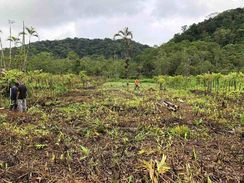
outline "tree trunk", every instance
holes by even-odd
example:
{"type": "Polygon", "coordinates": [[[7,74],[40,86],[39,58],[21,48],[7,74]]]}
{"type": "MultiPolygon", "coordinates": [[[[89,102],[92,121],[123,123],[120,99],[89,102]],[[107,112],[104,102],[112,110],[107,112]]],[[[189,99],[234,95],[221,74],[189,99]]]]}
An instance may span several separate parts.
{"type": "Polygon", "coordinates": [[[4,59],[4,53],[2,43],[2,41],[0,37],[0,41],[1,55],[1,67],[5,68],[6,67],[4,59]]]}

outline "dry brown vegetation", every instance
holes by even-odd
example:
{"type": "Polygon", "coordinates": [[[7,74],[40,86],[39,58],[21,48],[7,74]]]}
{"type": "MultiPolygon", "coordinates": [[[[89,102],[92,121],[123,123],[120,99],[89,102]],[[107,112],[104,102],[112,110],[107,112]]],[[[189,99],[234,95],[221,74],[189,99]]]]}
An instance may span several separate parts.
{"type": "Polygon", "coordinates": [[[182,91],[161,91],[145,88],[139,93],[135,93],[131,90],[128,91],[120,87],[113,87],[109,85],[102,85],[98,87],[92,87],[85,89],[74,84],[74,88],[68,92],[55,97],[49,97],[48,93],[37,100],[34,96],[29,99],[31,108],[26,113],[10,112],[5,109],[0,110],[0,182],[154,182],[243,182],[243,165],[243,132],[240,115],[243,111],[243,95],[233,99],[225,99],[226,106],[222,105],[222,97],[203,95],[197,92],[193,93],[182,91]],[[161,105],[155,105],[163,99],[169,101],[178,106],[179,110],[173,112],[161,105]]]}

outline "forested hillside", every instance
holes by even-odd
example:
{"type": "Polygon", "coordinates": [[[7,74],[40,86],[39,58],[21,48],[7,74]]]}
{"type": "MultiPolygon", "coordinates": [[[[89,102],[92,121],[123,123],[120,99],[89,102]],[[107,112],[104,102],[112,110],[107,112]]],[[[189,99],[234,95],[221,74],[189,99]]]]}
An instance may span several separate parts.
{"type": "Polygon", "coordinates": [[[198,24],[194,24],[192,25],[181,34],[176,34],[174,38],[171,40],[174,42],[180,42],[184,40],[195,41],[199,40],[216,42],[222,46],[229,44],[244,43],[244,8],[237,8],[239,9],[229,10],[222,13],[221,13],[215,17],[204,21],[198,24]]]}
{"type": "Polygon", "coordinates": [[[176,34],[174,38],[168,43],[164,44],[158,48],[151,48],[144,52],[135,59],[140,66],[142,75],[150,77],[154,75],[158,75],[162,74],[167,75],[195,75],[210,72],[217,72],[226,73],[234,71],[244,71],[244,8],[239,8],[234,10],[230,10],[222,13],[215,17],[198,24],[193,24],[186,31],[181,34],[176,34]]]}
{"type": "Polygon", "coordinates": [[[195,75],[203,73],[212,72],[216,72],[227,73],[231,71],[244,71],[244,51],[244,44],[229,44],[222,48],[217,43],[211,42],[198,41],[192,42],[187,41],[183,41],[179,43],[168,43],[156,49],[154,48],[148,50],[136,58],[137,62],[140,63],[142,70],[142,74],[149,77],[155,75],[162,75],[160,74],[169,75],[195,75]]]}
{"type": "MultiPolygon", "coordinates": [[[[67,57],[69,52],[73,51],[78,54],[79,57],[91,56],[94,55],[98,56],[102,56],[106,58],[111,58],[115,56],[119,58],[123,58],[123,44],[121,40],[118,40],[114,41],[110,39],[106,38],[107,39],[95,39],[91,40],[91,39],[78,38],[70,39],[72,38],[68,38],[63,40],[47,41],[49,40],[45,41],[36,42],[31,44],[31,52],[34,56],[35,55],[42,52],[47,52],[51,53],[54,57],[59,58],[65,58],[67,57]]],[[[140,44],[141,43],[132,42],[133,54],[137,55],[142,52],[145,48],[149,48],[149,46],[140,44]]]]}

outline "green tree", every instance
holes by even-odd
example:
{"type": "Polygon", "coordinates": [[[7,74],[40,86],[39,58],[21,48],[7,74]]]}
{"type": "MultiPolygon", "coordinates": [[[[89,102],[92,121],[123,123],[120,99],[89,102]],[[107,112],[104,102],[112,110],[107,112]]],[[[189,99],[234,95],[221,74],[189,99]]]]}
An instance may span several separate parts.
{"type": "Polygon", "coordinates": [[[77,74],[79,74],[81,64],[80,66],[80,60],[79,56],[76,52],[72,51],[70,51],[67,56],[67,60],[70,62],[72,62],[72,71],[77,74]]]}
{"type": "Polygon", "coordinates": [[[125,27],[124,30],[120,30],[117,34],[114,35],[114,41],[117,38],[122,39],[124,43],[125,49],[125,67],[126,73],[127,85],[129,85],[128,81],[129,73],[129,62],[131,58],[131,49],[132,51],[131,45],[132,47],[131,42],[132,38],[133,40],[133,35],[131,31],[129,31],[128,27],[125,27]]]}

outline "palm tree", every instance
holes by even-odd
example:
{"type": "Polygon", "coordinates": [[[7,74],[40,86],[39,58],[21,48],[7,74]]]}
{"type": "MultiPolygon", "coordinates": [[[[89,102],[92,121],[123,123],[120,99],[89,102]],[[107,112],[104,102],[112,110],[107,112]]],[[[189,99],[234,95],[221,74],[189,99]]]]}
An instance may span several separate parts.
{"type": "Polygon", "coordinates": [[[131,31],[129,31],[128,27],[125,27],[124,30],[120,30],[117,34],[115,34],[113,39],[115,40],[117,38],[123,40],[123,41],[125,45],[125,68],[126,72],[127,86],[129,85],[128,80],[129,72],[128,68],[129,70],[129,61],[131,58],[131,40],[133,39],[133,35],[131,31]]]}
{"type": "Polygon", "coordinates": [[[10,39],[12,43],[13,41],[16,48],[20,42],[20,39],[18,37],[12,36],[8,39],[10,42],[10,39]]]}
{"type": "Polygon", "coordinates": [[[20,34],[18,35],[22,37],[22,40],[21,45],[22,43],[21,50],[21,54],[23,57],[23,61],[22,68],[20,68],[20,70],[24,70],[25,68],[25,60],[27,52],[27,50],[25,46],[26,44],[25,45],[26,38],[25,38],[27,34],[25,29],[26,29],[24,21],[23,22],[23,28],[22,32],[18,33],[20,34]]]}
{"type": "MultiPolygon", "coordinates": [[[[26,70],[26,65],[27,61],[28,53],[30,49],[31,38],[34,36],[35,37],[39,38],[39,36],[36,30],[31,26],[30,28],[26,27],[25,28],[27,32],[28,36],[29,34],[28,50],[26,51],[23,67],[23,69],[26,70]]],[[[24,37],[25,31],[23,31],[22,35],[23,34],[24,37]]]]}
{"type": "Polygon", "coordinates": [[[22,46],[21,49],[22,51],[25,50],[25,37],[27,34],[25,31],[25,26],[23,21],[23,31],[19,33],[19,36],[22,36],[22,44],[21,42],[22,46]]]}
{"type": "MultiPolygon", "coordinates": [[[[2,43],[2,40],[0,35],[0,41],[1,55],[1,65],[0,66],[4,68],[5,68],[4,54],[2,43]]],[[[1,33],[2,33],[1,29],[0,32],[1,33]]]]}
{"type": "Polygon", "coordinates": [[[12,33],[12,29],[11,25],[15,23],[15,21],[11,20],[9,20],[9,22],[10,30],[9,28],[10,32],[9,39],[8,40],[10,41],[9,50],[9,69],[11,66],[12,52],[12,39],[11,41],[12,33]]]}
{"type": "Polygon", "coordinates": [[[12,47],[13,37],[12,36],[10,37],[6,40],[10,42],[9,53],[9,61],[8,68],[11,68],[12,62],[12,47]]]}
{"type": "Polygon", "coordinates": [[[36,29],[31,26],[30,28],[26,27],[27,32],[29,36],[29,46],[31,42],[31,37],[33,37],[33,36],[38,38],[39,37],[37,31],[35,30],[36,29]]]}
{"type": "MultiPolygon", "coordinates": [[[[17,49],[19,43],[21,43],[19,38],[14,36],[12,36],[7,39],[7,40],[14,43],[15,49],[16,47],[16,53],[18,51],[18,47],[17,49]]],[[[11,59],[11,64],[10,62],[9,67],[10,69],[12,65],[13,68],[12,57],[11,59]]],[[[17,63],[17,60],[16,61],[17,63]]]]}

